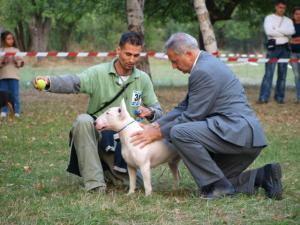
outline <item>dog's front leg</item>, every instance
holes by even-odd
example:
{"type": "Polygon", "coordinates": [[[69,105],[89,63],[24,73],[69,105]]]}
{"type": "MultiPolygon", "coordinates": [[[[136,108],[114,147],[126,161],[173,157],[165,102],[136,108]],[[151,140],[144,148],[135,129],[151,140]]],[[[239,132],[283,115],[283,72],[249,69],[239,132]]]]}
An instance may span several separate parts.
{"type": "Polygon", "coordinates": [[[129,182],[129,188],[128,195],[134,193],[136,188],[136,168],[132,167],[128,165],[129,182]]]}
{"type": "Polygon", "coordinates": [[[151,195],[152,191],[151,179],[150,162],[140,167],[144,182],[145,194],[147,196],[151,195]]]}

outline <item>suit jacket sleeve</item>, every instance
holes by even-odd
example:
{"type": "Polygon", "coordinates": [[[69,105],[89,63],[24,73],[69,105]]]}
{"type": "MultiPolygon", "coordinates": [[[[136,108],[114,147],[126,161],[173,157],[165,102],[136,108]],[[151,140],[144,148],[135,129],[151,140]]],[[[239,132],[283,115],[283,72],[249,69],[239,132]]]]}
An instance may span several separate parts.
{"type": "Polygon", "coordinates": [[[188,94],[185,100],[177,107],[168,114],[157,121],[160,125],[162,134],[165,138],[169,138],[169,134],[172,127],[178,124],[193,121],[198,121],[202,120],[206,118],[213,107],[219,91],[221,82],[217,82],[212,75],[202,71],[198,70],[193,71],[189,79],[189,87],[188,94]]]}

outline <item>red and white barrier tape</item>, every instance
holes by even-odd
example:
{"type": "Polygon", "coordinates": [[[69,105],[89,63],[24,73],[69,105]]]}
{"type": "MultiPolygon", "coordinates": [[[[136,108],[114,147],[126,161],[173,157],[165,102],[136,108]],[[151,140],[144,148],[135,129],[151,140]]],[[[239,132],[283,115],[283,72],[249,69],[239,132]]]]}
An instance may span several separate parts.
{"type": "MultiPolygon", "coordinates": [[[[7,52],[0,52],[0,57],[6,56],[33,57],[62,57],[60,58],[67,57],[115,57],[117,52],[19,52],[15,53],[7,52]]],[[[265,56],[261,54],[256,54],[258,55],[252,54],[213,54],[217,57],[224,62],[234,62],[245,63],[249,62],[254,63],[264,63],[268,62],[273,63],[277,63],[300,62],[300,59],[294,58],[279,58],[281,59],[273,58],[265,58],[265,56]]],[[[160,52],[149,51],[147,52],[142,52],[141,55],[143,57],[147,56],[162,59],[168,59],[167,54],[160,52]]]]}

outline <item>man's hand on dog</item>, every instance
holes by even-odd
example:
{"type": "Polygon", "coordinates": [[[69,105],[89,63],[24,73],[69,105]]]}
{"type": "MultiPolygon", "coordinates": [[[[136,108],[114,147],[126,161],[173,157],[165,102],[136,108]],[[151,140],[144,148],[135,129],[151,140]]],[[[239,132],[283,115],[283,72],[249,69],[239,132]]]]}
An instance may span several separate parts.
{"type": "Polygon", "coordinates": [[[143,129],[144,130],[136,132],[131,135],[131,143],[136,146],[138,145],[142,148],[148,144],[149,144],[157,140],[163,139],[162,138],[162,134],[160,130],[159,125],[158,123],[151,123],[153,124],[143,125],[141,123],[141,125],[143,129]]]}

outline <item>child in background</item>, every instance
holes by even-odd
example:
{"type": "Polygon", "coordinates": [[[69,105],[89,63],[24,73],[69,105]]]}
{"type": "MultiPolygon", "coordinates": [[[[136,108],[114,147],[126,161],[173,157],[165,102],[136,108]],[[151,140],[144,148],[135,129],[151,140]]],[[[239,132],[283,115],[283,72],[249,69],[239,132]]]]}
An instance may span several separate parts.
{"type": "MultiPolygon", "coordinates": [[[[19,57],[10,55],[8,57],[7,55],[0,58],[0,89],[7,91],[11,93],[13,97],[14,103],[15,116],[18,117],[20,116],[20,111],[19,88],[19,69],[24,65],[24,61],[19,57]]],[[[19,50],[16,46],[14,37],[12,33],[8,31],[6,31],[1,34],[1,45],[0,52],[8,52],[12,53],[19,52],[19,50]]],[[[2,107],[2,111],[0,116],[3,118],[7,116],[8,111],[7,107],[2,107]]]]}

